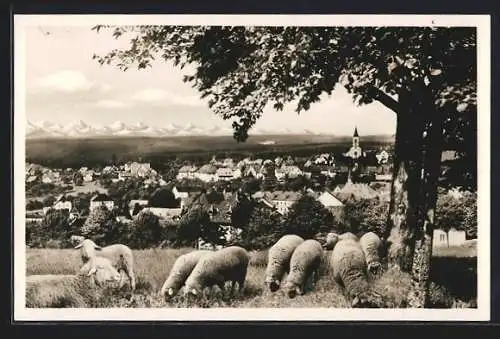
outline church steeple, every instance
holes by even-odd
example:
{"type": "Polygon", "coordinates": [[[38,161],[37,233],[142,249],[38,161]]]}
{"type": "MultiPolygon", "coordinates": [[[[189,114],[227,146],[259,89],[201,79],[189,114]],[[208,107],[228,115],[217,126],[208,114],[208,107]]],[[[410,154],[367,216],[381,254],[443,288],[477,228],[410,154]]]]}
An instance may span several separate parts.
{"type": "Polygon", "coordinates": [[[359,137],[357,129],[357,127],[356,125],[354,132],[353,137],[359,137]]]}

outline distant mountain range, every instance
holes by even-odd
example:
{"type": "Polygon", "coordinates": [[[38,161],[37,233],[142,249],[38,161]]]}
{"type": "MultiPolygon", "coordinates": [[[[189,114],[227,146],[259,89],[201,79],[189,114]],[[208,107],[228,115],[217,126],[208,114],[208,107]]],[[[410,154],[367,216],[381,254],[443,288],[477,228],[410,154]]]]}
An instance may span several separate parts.
{"type": "MultiPolygon", "coordinates": [[[[204,128],[196,126],[192,123],[182,126],[171,124],[164,126],[150,126],[140,122],[133,124],[127,124],[121,121],[116,121],[109,125],[101,126],[92,126],[80,120],[66,125],[44,121],[32,122],[27,120],[26,129],[26,139],[49,138],[86,138],[109,137],[158,137],[181,136],[217,136],[232,135],[233,132],[231,128],[225,128],[216,126],[208,128],[204,128]]],[[[309,130],[293,131],[288,129],[278,130],[263,130],[253,129],[250,134],[257,135],[303,134],[314,135],[319,135],[322,133],[315,133],[309,130]]]]}

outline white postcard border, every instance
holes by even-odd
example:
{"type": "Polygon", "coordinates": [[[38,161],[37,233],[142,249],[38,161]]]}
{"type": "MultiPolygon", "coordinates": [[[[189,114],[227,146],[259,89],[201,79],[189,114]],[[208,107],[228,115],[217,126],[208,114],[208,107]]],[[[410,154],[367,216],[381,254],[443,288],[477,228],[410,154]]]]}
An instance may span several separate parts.
{"type": "Polygon", "coordinates": [[[484,15],[123,15],[14,15],[14,22],[14,200],[14,321],[200,321],[204,320],[219,321],[227,320],[248,321],[400,321],[485,321],[490,320],[490,105],[491,87],[490,83],[491,61],[490,15],[484,15]],[[25,309],[25,187],[24,183],[25,163],[25,65],[26,41],[23,28],[29,26],[92,26],[97,24],[130,25],[148,24],[193,25],[207,25],[334,26],[476,26],[478,42],[478,226],[478,284],[477,309],[343,309],[309,308],[304,309],[280,308],[275,309],[263,308],[248,309],[230,308],[195,309],[161,308],[135,309],[131,308],[101,309],[25,309]]]}

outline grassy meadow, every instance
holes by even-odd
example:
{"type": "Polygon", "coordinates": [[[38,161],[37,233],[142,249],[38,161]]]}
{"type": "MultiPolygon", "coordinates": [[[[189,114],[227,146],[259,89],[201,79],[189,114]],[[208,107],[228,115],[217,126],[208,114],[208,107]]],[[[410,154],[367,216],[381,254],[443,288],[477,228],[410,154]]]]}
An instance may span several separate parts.
{"type": "MultiPolygon", "coordinates": [[[[167,302],[158,293],[177,257],[193,249],[185,249],[151,249],[134,251],[137,288],[132,295],[126,286],[120,291],[108,289],[92,295],[82,307],[200,307],[277,308],[326,307],[345,308],[350,306],[341,289],[334,281],[326,259],[329,252],[325,252],[325,259],[321,272],[322,276],[312,289],[304,295],[290,300],[281,290],[273,294],[264,288],[264,275],[267,258],[267,252],[252,252],[245,287],[242,293],[231,297],[228,291],[222,292],[215,287],[213,291],[196,299],[184,298],[182,292],[167,302]]],[[[451,308],[476,307],[477,284],[475,248],[456,248],[455,250],[445,249],[446,253],[436,252],[433,259],[430,308],[451,308]]],[[[70,249],[27,249],[27,275],[38,274],[72,274],[81,265],[78,251],[70,249]]],[[[371,282],[372,289],[383,296],[384,306],[393,308],[404,307],[410,284],[410,276],[393,270],[384,272],[380,278],[371,282]]],[[[59,301],[52,307],[66,307],[64,301],[59,301]]]]}

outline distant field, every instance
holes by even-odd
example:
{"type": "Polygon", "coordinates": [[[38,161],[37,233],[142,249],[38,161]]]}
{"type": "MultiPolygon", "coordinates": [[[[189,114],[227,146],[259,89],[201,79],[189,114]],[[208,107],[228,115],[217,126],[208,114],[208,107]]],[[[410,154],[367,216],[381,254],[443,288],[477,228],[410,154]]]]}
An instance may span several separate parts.
{"type": "MultiPolygon", "coordinates": [[[[253,252],[247,276],[246,285],[242,295],[231,297],[228,293],[207,295],[196,301],[186,299],[180,294],[168,302],[157,294],[168,274],[176,258],[193,249],[150,249],[134,251],[137,281],[137,289],[131,301],[127,290],[106,294],[99,300],[92,300],[92,307],[185,307],[190,306],[205,307],[270,307],[274,308],[287,307],[332,307],[343,308],[350,307],[341,289],[334,281],[326,260],[324,262],[321,278],[313,289],[304,295],[290,300],[282,291],[272,294],[264,288],[264,276],[267,257],[267,252],[253,252]]],[[[435,255],[432,262],[431,307],[436,308],[463,307],[475,307],[477,292],[476,257],[458,257],[462,251],[458,250],[443,256],[435,255]]],[[[79,252],[71,249],[28,249],[26,259],[26,274],[72,274],[80,265],[79,252]]],[[[378,280],[372,282],[372,288],[382,294],[390,307],[404,307],[410,281],[409,276],[396,271],[388,271],[378,280]]]]}
{"type": "MultiPolygon", "coordinates": [[[[99,162],[108,161],[115,157],[119,159],[127,159],[140,157],[144,160],[150,158],[164,158],[178,154],[204,154],[211,152],[243,153],[248,152],[254,153],[263,152],[286,152],[315,150],[330,151],[336,150],[346,152],[351,143],[351,138],[320,135],[260,135],[251,137],[244,143],[237,143],[231,136],[201,137],[130,138],[55,139],[26,139],[26,156],[29,161],[38,163],[56,161],[82,163],[95,161],[99,162]],[[268,145],[259,144],[272,139],[276,144],[268,145]]],[[[361,146],[367,148],[390,144],[394,140],[388,136],[369,136],[361,138],[361,146]]]]}

